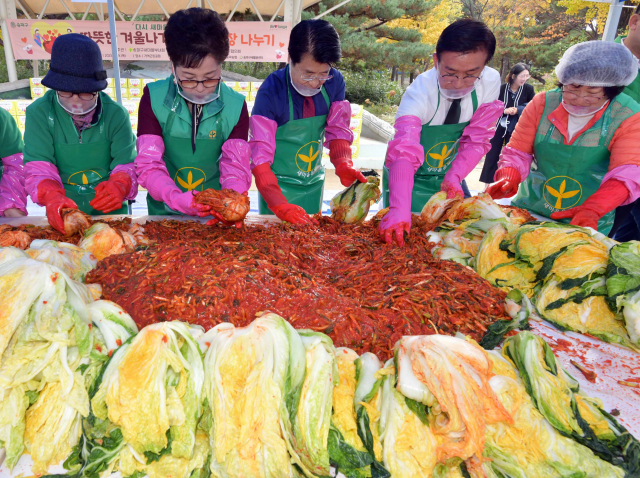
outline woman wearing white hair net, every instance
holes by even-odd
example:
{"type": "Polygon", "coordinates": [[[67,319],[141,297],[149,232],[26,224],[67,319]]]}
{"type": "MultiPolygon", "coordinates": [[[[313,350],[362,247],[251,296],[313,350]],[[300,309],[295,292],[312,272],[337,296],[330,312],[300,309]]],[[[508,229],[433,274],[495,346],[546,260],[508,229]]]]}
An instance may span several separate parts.
{"type": "Polygon", "coordinates": [[[631,52],[622,45],[610,42],[592,41],[574,45],[566,51],[555,70],[559,81],[559,88],[553,91],[538,94],[525,109],[508,145],[503,150],[493,183],[487,191],[495,199],[510,197],[518,193],[512,204],[543,216],[580,226],[591,227],[607,235],[613,222],[613,210],[618,206],[631,203],[640,197],[640,105],[621,91],[638,75],[638,64],[631,52]]]}

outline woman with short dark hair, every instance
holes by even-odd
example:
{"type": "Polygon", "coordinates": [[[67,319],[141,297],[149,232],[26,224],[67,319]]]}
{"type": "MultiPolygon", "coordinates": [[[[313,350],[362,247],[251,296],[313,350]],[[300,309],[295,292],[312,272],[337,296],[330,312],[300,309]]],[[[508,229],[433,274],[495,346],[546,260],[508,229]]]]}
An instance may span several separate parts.
{"type": "Polygon", "coordinates": [[[529,67],[523,63],[517,63],[511,70],[507,78],[507,82],[500,87],[499,99],[504,103],[504,112],[498,122],[495,134],[491,142],[491,149],[486,155],[480,181],[489,184],[493,182],[493,178],[496,171],[500,153],[503,146],[509,142],[512,133],[522,112],[535,95],[534,87],[526,82],[530,77],[529,67]]]}
{"type": "MultiPolygon", "coordinates": [[[[251,185],[251,175],[249,165],[250,152],[248,142],[249,117],[244,96],[234,91],[222,82],[222,65],[229,53],[229,34],[224,22],[215,11],[198,8],[176,11],[168,21],[165,31],[165,41],[168,55],[172,64],[172,75],[166,79],[148,84],[145,88],[139,109],[138,138],[138,155],[135,161],[140,184],[148,189],[147,204],[151,215],[179,214],[203,216],[216,214],[194,202],[194,195],[205,189],[232,189],[240,193],[246,193],[251,185]]],[[[227,224],[220,216],[209,222],[227,224]]]]}
{"type": "Polygon", "coordinates": [[[250,121],[251,131],[252,170],[260,196],[259,209],[261,214],[274,214],[281,219],[298,225],[315,221],[307,215],[321,211],[325,175],[321,160],[323,144],[329,148],[331,161],[343,185],[348,186],[357,180],[365,182],[364,176],[352,166],[351,147],[353,135],[350,129],[351,107],[345,99],[345,83],[341,73],[333,67],[341,58],[340,39],[334,27],[324,20],[304,20],[294,27],[291,33],[289,47],[289,63],[287,67],[270,74],[259,90],[250,121]]]}

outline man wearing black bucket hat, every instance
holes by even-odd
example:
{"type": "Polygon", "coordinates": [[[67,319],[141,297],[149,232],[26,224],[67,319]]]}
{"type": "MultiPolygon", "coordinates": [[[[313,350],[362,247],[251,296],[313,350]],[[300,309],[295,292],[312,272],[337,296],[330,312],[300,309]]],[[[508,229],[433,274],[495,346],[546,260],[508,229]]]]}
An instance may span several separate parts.
{"type": "Polygon", "coordinates": [[[58,37],[53,45],[50,69],[41,82],[51,90],[27,108],[24,140],[25,186],[33,201],[46,207],[49,224],[64,233],[64,226],[60,213],[63,208],[78,208],[88,214],[127,214],[126,200],[134,198],[137,192],[137,183],[134,164],[135,154],[135,141],[127,111],[101,91],[107,87],[107,75],[103,67],[100,49],[94,41],[82,35],[71,33],[58,37]]]}

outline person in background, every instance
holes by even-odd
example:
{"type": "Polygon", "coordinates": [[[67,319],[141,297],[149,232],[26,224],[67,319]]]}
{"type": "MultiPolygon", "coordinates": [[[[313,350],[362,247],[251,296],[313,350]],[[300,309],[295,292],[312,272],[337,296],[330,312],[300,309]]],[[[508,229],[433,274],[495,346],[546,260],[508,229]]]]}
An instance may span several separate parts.
{"type": "Polygon", "coordinates": [[[27,215],[27,198],[25,188],[22,151],[24,146],[21,134],[13,117],[5,110],[0,107],[0,217],[21,217],[27,215]]]}
{"type": "Polygon", "coordinates": [[[49,224],[61,232],[65,230],[60,211],[64,208],[77,208],[90,215],[128,213],[127,200],[135,198],[138,188],[134,165],[135,151],[135,138],[131,129],[128,111],[101,91],[107,87],[107,74],[103,67],[100,48],[94,41],[84,35],[72,33],[58,37],[52,48],[50,69],[41,83],[51,90],[27,107],[24,140],[24,169],[26,190],[34,202],[45,207],[49,224]]]}
{"type": "Polygon", "coordinates": [[[486,155],[480,181],[489,184],[493,182],[493,178],[497,169],[500,153],[504,145],[508,143],[514,130],[519,118],[527,104],[532,100],[535,95],[534,87],[526,82],[530,77],[529,67],[523,63],[517,63],[511,70],[507,78],[507,82],[500,87],[499,99],[501,99],[505,107],[504,112],[498,123],[495,134],[491,142],[491,149],[486,155]]]}
{"type": "Polygon", "coordinates": [[[555,70],[559,83],[558,89],[536,95],[522,115],[509,143],[503,150],[493,184],[488,188],[488,192],[494,199],[510,197],[518,193],[512,204],[537,214],[576,225],[595,229],[604,234],[609,233],[613,220],[613,210],[618,206],[633,203],[640,195],[640,105],[621,91],[635,80],[638,73],[637,61],[626,47],[612,42],[591,41],[574,45],[565,52],[555,70]],[[531,168],[535,156],[535,169],[531,168]]]}
{"type": "MultiPolygon", "coordinates": [[[[618,207],[616,210],[614,223],[610,232],[610,236],[621,242],[633,240],[640,240],[640,198],[628,205],[618,207]]],[[[629,34],[625,37],[618,37],[615,43],[622,43],[640,62],[640,4],[629,20],[629,34]]],[[[635,80],[625,88],[623,92],[640,104],[640,72],[635,80]]]]}
{"type": "Polygon", "coordinates": [[[341,48],[339,36],[333,26],[325,20],[305,20],[296,25],[291,32],[289,44],[289,63],[286,68],[271,73],[259,89],[250,121],[252,170],[260,196],[259,208],[260,214],[274,214],[282,220],[296,224],[306,224],[316,221],[307,215],[321,212],[325,175],[322,159],[323,144],[329,148],[331,161],[343,186],[348,187],[355,181],[367,182],[365,178],[354,166],[351,159],[353,135],[350,129],[351,109],[349,102],[345,100],[345,83],[341,73],[333,67],[341,59],[341,48]]]}
{"type": "Polygon", "coordinates": [[[433,57],[434,68],[418,76],[405,92],[396,116],[394,139],[389,143],[383,176],[384,204],[390,209],[379,224],[379,231],[383,239],[390,244],[395,240],[401,246],[404,242],[404,231],[408,234],[411,226],[411,212],[419,213],[432,195],[443,189],[451,199],[456,195],[469,197],[470,193],[464,180],[491,147],[491,139],[494,135],[496,122],[505,109],[499,98],[500,76],[497,71],[487,66],[495,51],[496,43],[494,35],[484,23],[464,18],[449,25],[439,37],[433,57]]]}
{"type": "Polygon", "coordinates": [[[148,190],[147,203],[150,215],[182,214],[192,216],[215,216],[208,224],[218,223],[229,226],[221,217],[206,207],[195,203],[195,195],[205,189],[231,189],[245,195],[251,185],[250,152],[248,142],[249,117],[244,96],[232,90],[221,81],[222,65],[229,53],[229,34],[224,22],[215,11],[199,8],[178,11],[171,15],[165,28],[165,42],[173,73],[166,79],[148,84],[144,89],[139,109],[136,167],[140,184],[148,190]]]}

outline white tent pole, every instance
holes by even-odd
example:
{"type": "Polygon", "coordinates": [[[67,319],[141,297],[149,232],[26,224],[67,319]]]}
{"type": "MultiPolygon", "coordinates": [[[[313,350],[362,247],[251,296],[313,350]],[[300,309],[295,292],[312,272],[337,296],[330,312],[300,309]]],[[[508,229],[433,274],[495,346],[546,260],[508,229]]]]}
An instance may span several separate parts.
{"type": "Polygon", "coordinates": [[[258,16],[260,21],[263,22],[264,22],[264,20],[261,14],[255,4],[253,0],[249,0],[251,4],[254,8],[258,16]]]}
{"type": "Polygon", "coordinates": [[[141,0],[141,1],[131,20],[131,22],[134,22],[139,12],[144,4],[146,0],[141,0]]]}
{"type": "Polygon", "coordinates": [[[120,82],[119,57],[117,43],[117,35],[114,10],[114,0],[108,0],[108,11],[110,31],[111,39],[112,53],[113,67],[115,80],[116,96],[117,102],[122,106],[122,96],[120,82]]]}
{"type": "Polygon", "coordinates": [[[4,49],[7,66],[8,78],[10,82],[14,82],[18,80],[16,67],[9,32],[7,25],[7,20],[8,2],[13,0],[0,0],[0,27],[3,33],[4,49]]]}
{"type": "Polygon", "coordinates": [[[234,6],[232,10],[228,16],[226,20],[227,22],[231,20],[235,13],[241,1],[242,0],[238,0],[234,6]]]}
{"type": "Polygon", "coordinates": [[[121,21],[126,21],[125,17],[123,15],[115,4],[115,1],[114,3],[114,9],[116,13],[120,18],[121,21]]]}
{"type": "Polygon", "coordinates": [[[92,3],[89,3],[86,10],[85,11],[81,20],[83,20],[84,21],[88,15],[89,12],[92,5],[92,3]]]}
{"type": "Polygon", "coordinates": [[[606,23],[603,34],[602,41],[614,41],[616,37],[618,27],[623,6],[622,4],[625,3],[618,0],[612,0],[610,5],[606,23]]]}
{"type": "Polygon", "coordinates": [[[46,1],[41,12],[38,16],[38,19],[42,19],[43,16],[50,1],[51,0],[46,0],[46,1]]]}
{"type": "Polygon", "coordinates": [[[350,2],[352,0],[345,0],[339,4],[329,9],[315,17],[314,20],[317,19],[319,19],[331,12],[350,2]]]}
{"type": "Polygon", "coordinates": [[[71,20],[75,20],[75,18],[74,16],[64,1],[65,0],[59,0],[60,2],[63,6],[69,15],[71,20]]]}
{"type": "Polygon", "coordinates": [[[285,0],[282,0],[279,5],[278,7],[271,18],[270,21],[273,22],[276,17],[281,9],[283,5],[285,0]]]}
{"type": "Polygon", "coordinates": [[[21,0],[15,0],[16,5],[19,7],[27,18],[27,19],[31,19],[29,12],[20,1],[21,0]]]}

